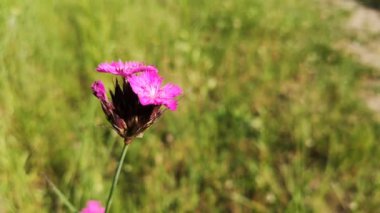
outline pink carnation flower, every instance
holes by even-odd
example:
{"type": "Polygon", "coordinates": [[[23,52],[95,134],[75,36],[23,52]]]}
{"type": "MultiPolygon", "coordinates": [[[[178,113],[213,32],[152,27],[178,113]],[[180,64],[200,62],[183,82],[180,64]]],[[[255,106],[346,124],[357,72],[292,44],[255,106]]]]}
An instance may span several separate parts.
{"type": "Polygon", "coordinates": [[[154,66],[146,65],[140,62],[135,62],[133,61],[127,62],[117,61],[119,62],[103,63],[102,63],[98,66],[96,70],[100,72],[108,73],[118,75],[125,77],[127,77],[133,74],[138,72],[149,71],[154,72],[158,72],[158,71],[154,66]]]}
{"type": "Polygon", "coordinates": [[[161,88],[162,79],[157,72],[144,72],[138,75],[130,75],[127,79],[131,86],[133,91],[137,94],[140,102],[144,106],[152,104],[153,105],[164,105],[171,110],[176,110],[177,106],[177,102],[175,98],[176,97],[182,94],[182,89],[174,84],[167,84],[161,88]]]}
{"type": "Polygon", "coordinates": [[[79,213],[103,213],[105,212],[105,208],[100,204],[100,202],[93,200],[89,200],[91,201],[88,201],[85,208],[81,210],[81,212],[79,213]]]}
{"type": "Polygon", "coordinates": [[[162,78],[160,77],[156,68],[152,66],[147,66],[138,62],[128,62],[124,63],[120,61],[119,62],[103,63],[98,66],[97,71],[104,72],[122,76],[122,85],[116,79],[114,89],[110,91],[110,99],[107,98],[105,87],[101,81],[95,81],[91,87],[94,95],[100,100],[102,109],[108,120],[119,135],[124,138],[124,143],[131,143],[134,138],[142,133],[148,128],[162,115],[164,111],[161,107],[163,105],[172,110],[176,110],[177,106],[177,102],[176,97],[182,94],[182,89],[176,85],[172,84],[167,84],[162,87],[162,78]]]}

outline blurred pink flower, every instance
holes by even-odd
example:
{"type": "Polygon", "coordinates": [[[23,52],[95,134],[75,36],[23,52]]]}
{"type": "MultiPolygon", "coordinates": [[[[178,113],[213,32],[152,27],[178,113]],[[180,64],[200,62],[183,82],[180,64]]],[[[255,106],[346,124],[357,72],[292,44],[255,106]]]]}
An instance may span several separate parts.
{"type": "Polygon", "coordinates": [[[88,201],[85,208],[80,211],[80,213],[103,213],[105,212],[105,208],[103,207],[102,206],[100,202],[93,200],[89,200],[91,201],[88,201]]]}
{"type": "Polygon", "coordinates": [[[121,85],[116,79],[114,89],[110,91],[110,100],[108,100],[106,94],[104,86],[101,81],[95,81],[92,85],[93,94],[100,100],[102,109],[108,120],[119,135],[124,138],[125,143],[131,143],[132,139],[144,132],[148,128],[162,115],[164,111],[161,106],[163,105],[172,110],[176,110],[177,106],[177,102],[176,97],[182,94],[182,90],[179,86],[172,84],[167,84],[162,86],[163,79],[159,76],[158,71],[154,66],[147,66],[139,62],[120,62],[103,63],[98,66],[97,71],[104,72],[122,76],[122,80],[121,85]]]}
{"type": "Polygon", "coordinates": [[[100,72],[108,73],[118,75],[125,77],[127,77],[132,74],[139,72],[146,71],[158,72],[158,71],[154,66],[146,65],[141,62],[137,62],[131,61],[127,62],[117,61],[119,62],[115,62],[107,63],[107,62],[99,64],[96,70],[100,72]]]}
{"type": "Polygon", "coordinates": [[[131,86],[133,91],[138,95],[140,103],[145,106],[148,105],[164,105],[171,110],[176,110],[177,106],[177,102],[175,98],[176,97],[182,94],[182,89],[176,85],[170,83],[165,85],[166,86],[161,87],[162,81],[162,77],[159,76],[157,72],[151,72],[147,71],[142,73],[138,75],[130,75],[127,79],[131,86]]]}
{"type": "Polygon", "coordinates": [[[96,81],[92,84],[91,88],[93,92],[93,93],[97,98],[103,102],[107,102],[107,98],[104,85],[102,82],[103,81],[96,81]]]}

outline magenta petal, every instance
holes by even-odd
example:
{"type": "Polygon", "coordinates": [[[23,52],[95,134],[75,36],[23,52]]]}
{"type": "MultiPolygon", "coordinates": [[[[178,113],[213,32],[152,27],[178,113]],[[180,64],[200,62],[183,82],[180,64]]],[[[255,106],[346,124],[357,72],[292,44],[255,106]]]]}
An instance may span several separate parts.
{"type": "MultiPolygon", "coordinates": [[[[156,67],[144,64],[140,62],[131,61],[127,62],[117,61],[119,62],[103,63],[98,66],[97,71],[109,73],[118,75],[123,76],[130,85],[134,93],[138,96],[139,100],[142,105],[164,105],[171,110],[175,110],[177,106],[177,102],[175,98],[183,93],[182,89],[178,86],[170,83],[162,87],[161,88],[163,79],[158,73],[158,71],[156,67]]],[[[95,82],[92,87],[95,96],[99,98],[103,102],[107,102],[107,98],[105,92],[104,85],[100,82],[95,82]]]]}
{"type": "Polygon", "coordinates": [[[132,61],[128,62],[125,62],[123,65],[123,70],[121,70],[119,74],[125,77],[129,76],[134,73],[137,72],[136,70],[142,67],[144,67],[144,64],[140,62],[137,62],[132,61]]]}
{"type": "Polygon", "coordinates": [[[96,70],[99,72],[109,73],[114,74],[118,74],[117,70],[116,69],[116,68],[113,63],[102,63],[100,64],[99,64],[96,70]]]}
{"type": "Polygon", "coordinates": [[[141,104],[141,105],[146,106],[146,105],[155,104],[154,99],[151,98],[147,96],[139,96],[139,100],[141,104]]]}
{"type": "Polygon", "coordinates": [[[79,213],[103,213],[105,212],[105,208],[100,204],[100,202],[93,200],[89,200],[91,201],[88,201],[85,208],[81,210],[81,212],[79,213]]]}
{"type": "Polygon", "coordinates": [[[147,66],[145,66],[143,71],[150,72],[158,73],[158,69],[156,67],[149,65],[147,66]]]}
{"type": "Polygon", "coordinates": [[[138,68],[146,66],[143,64],[144,63],[133,61],[128,61],[130,62],[125,62],[124,64],[125,70],[132,70],[138,68]]]}
{"type": "Polygon", "coordinates": [[[145,83],[147,83],[148,84],[144,86],[151,87],[160,87],[161,84],[163,79],[162,78],[158,73],[153,71],[154,72],[145,72],[141,73],[138,77],[141,77],[145,83]]]}
{"type": "Polygon", "coordinates": [[[158,69],[153,66],[139,66],[137,67],[131,67],[128,71],[127,76],[138,72],[151,72],[158,73],[158,69]]]}
{"type": "Polygon", "coordinates": [[[179,86],[172,84],[169,83],[165,85],[161,90],[161,91],[160,95],[166,98],[173,98],[182,94],[183,93],[182,89],[179,86]]]}
{"type": "Polygon", "coordinates": [[[163,104],[169,109],[173,111],[176,110],[177,106],[177,101],[174,99],[169,99],[165,101],[164,102],[163,104]]]}
{"type": "Polygon", "coordinates": [[[96,81],[92,84],[91,88],[93,92],[93,93],[97,98],[103,102],[107,102],[107,98],[105,88],[103,83],[101,82],[103,81],[96,81]]]}
{"type": "Polygon", "coordinates": [[[174,98],[178,96],[183,92],[181,88],[176,85],[172,84],[168,84],[161,88],[162,79],[157,72],[144,72],[139,75],[131,75],[128,79],[132,89],[138,96],[139,100],[142,105],[147,105],[151,104],[156,105],[164,105],[171,110],[175,110],[177,107],[177,102],[174,98]]]}
{"type": "Polygon", "coordinates": [[[143,77],[142,76],[143,74],[139,75],[141,76],[131,76],[128,78],[128,82],[129,82],[132,89],[138,96],[143,96],[146,92],[146,88],[148,84],[147,80],[143,77]]]}
{"type": "Polygon", "coordinates": [[[102,63],[98,66],[96,70],[100,72],[108,73],[118,75],[125,77],[128,77],[133,74],[139,72],[158,72],[157,68],[153,66],[148,65],[148,66],[141,62],[130,61],[128,62],[116,61],[118,62],[102,63]]]}
{"type": "Polygon", "coordinates": [[[162,82],[162,78],[155,72],[144,72],[139,75],[133,75],[128,78],[128,80],[130,84],[133,91],[137,94],[142,105],[154,104],[158,104],[156,100],[155,99],[159,92],[160,86],[162,82]]]}

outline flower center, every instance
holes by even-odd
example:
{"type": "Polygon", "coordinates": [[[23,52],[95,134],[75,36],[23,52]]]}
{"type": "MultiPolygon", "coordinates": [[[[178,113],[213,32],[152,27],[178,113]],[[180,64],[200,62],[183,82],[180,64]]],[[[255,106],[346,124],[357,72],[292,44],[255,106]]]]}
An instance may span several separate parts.
{"type": "Polygon", "coordinates": [[[155,97],[157,92],[155,88],[154,87],[150,87],[149,90],[149,97],[154,98],[155,97]]]}

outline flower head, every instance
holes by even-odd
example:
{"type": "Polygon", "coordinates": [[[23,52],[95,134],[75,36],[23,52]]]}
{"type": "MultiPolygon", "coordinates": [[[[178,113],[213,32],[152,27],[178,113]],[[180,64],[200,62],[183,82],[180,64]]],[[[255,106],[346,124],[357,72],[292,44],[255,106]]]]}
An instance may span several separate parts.
{"type": "Polygon", "coordinates": [[[164,105],[171,110],[176,110],[177,105],[176,97],[182,94],[181,88],[173,84],[166,84],[165,86],[161,87],[162,82],[162,78],[155,72],[144,72],[139,75],[131,75],[128,79],[133,91],[137,94],[142,105],[151,105],[149,104],[158,105],[164,105]]]}
{"type": "Polygon", "coordinates": [[[131,61],[127,62],[118,61],[116,62],[112,62],[108,63],[106,62],[99,65],[96,70],[100,72],[108,73],[118,75],[125,77],[127,77],[133,74],[138,72],[149,71],[154,72],[158,72],[156,68],[152,66],[143,64],[144,63],[131,61]]]}
{"type": "Polygon", "coordinates": [[[111,73],[117,75],[121,75],[123,78],[121,85],[116,79],[114,90],[110,91],[112,100],[108,101],[102,81],[95,81],[92,86],[93,94],[100,100],[102,108],[108,120],[120,136],[124,138],[125,143],[130,143],[134,137],[138,136],[149,127],[162,115],[163,111],[161,108],[162,104],[171,110],[176,110],[177,104],[176,97],[183,93],[181,88],[173,84],[167,84],[162,87],[162,79],[158,74],[158,70],[152,66],[146,66],[138,62],[114,62],[110,63],[103,63],[98,66],[98,71],[111,73]]]}
{"type": "Polygon", "coordinates": [[[81,212],[79,213],[103,213],[105,212],[105,208],[100,204],[100,202],[93,200],[89,200],[91,201],[88,201],[85,208],[81,210],[81,212]]]}

